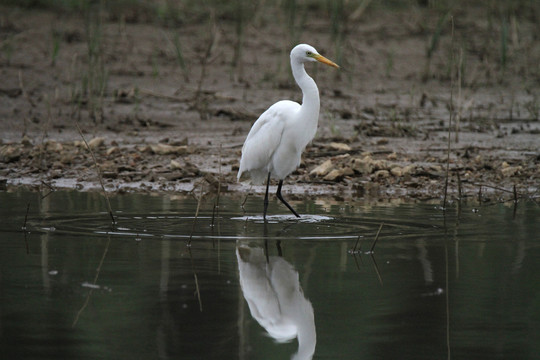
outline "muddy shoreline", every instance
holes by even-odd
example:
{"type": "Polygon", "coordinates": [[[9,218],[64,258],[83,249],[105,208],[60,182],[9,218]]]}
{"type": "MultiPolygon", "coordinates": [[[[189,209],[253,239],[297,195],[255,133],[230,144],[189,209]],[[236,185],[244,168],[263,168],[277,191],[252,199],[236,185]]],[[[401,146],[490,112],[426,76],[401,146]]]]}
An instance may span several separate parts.
{"type": "MultiPolygon", "coordinates": [[[[174,27],[143,21],[122,21],[112,12],[100,14],[101,33],[98,56],[88,51],[90,33],[77,14],[3,7],[0,31],[3,47],[8,41],[11,50],[0,55],[2,82],[0,86],[0,187],[5,188],[100,190],[101,186],[92,156],[77,128],[78,123],[98,162],[107,191],[123,193],[132,191],[190,193],[197,189],[210,194],[219,187],[221,191],[240,195],[264,190],[235,181],[241,147],[252,123],[263,110],[280,99],[300,100],[301,95],[288,73],[288,41],[279,40],[283,29],[256,19],[249,25],[253,35],[244,42],[239,62],[231,66],[235,54],[234,23],[227,19],[189,23],[174,27]],[[177,42],[182,44],[184,66],[179,66],[174,50],[177,42]],[[107,83],[97,91],[87,87],[90,80],[107,83]]],[[[511,35],[518,39],[509,45],[512,62],[500,68],[497,38],[477,7],[457,12],[455,37],[444,27],[438,47],[427,63],[425,49],[433,32],[432,9],[406,9],[396,12],[373,8],[373,16],[349,21],[340,56],[328,31],[329,19],[322,15],[304,24],[299,42],[310,42],[326,56],[342,63],[342,72],[313,67],[306,69],[317,81],[321,94],[321,114],[317,136],[305,151],[301,167],[286,180],[285,192],[290,199],[329,195],[338,199],[442,199],[448,165],[448,198],[467,197],[493,200],[518,198],[538,199],[540,178],[540,90],[540,46],[535,38],[539,25],[518,14],[519,25],[511,35]],[[463,69],[463,50],[466,58],[466,72],[453,71],[459,58],[463,69]],[[476,30],[475,38],[466,37],[476,30]],[[448,130],[451,113],[453,126],[448,130]]]]}

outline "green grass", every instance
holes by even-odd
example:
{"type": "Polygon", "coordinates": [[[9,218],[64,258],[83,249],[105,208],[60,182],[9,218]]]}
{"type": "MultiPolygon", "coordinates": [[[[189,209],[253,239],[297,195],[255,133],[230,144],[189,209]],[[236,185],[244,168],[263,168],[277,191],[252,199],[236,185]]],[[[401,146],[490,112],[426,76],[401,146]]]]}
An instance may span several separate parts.
{"type": "Polygon", "coordinates": [[[503,72],[506,68],[508,57],[508,23],[506,19],[506,17],[503,17],[501,25],[501,28],[500,33],[501,31],[500,39],[501,37],[500,46],[500,65],[503,72]]]}
{"type": "Polygon", "coordinates": [[[0,50],[2,53],[4,58],[5,58],[7,65],[11,65],[11,60],[13,56],[14,52],[15,44],[15,39],[13,35],[8,35],[4,41],[0,43],[0,50]]]}
{"type": "Polygon", "coordinates": [[[183,73],[185,81],[189,83],[189,75],[187,66],[184,57],[179,35],[178,32],[174,32],[173,37],[173,42],[174,52],[177,63],[181,69],[183,73]]]}
{"type": "Polygon", "coordinates": [[[60,49],[61,39],[61,33],[57,30],[52,28],[51,33],[52,44],[51,49],[51,65],[55,67],[57,57],[58,57],[60,49]]]}

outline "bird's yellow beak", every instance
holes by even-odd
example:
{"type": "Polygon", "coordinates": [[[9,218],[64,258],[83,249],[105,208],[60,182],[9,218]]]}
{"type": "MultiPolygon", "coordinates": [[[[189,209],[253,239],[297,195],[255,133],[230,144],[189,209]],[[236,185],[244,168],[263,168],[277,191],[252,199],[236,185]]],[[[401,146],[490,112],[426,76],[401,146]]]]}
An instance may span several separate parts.
{"type": "Polygon", "coordinates": [[[315,54],[314,56],[313,54],[313,58],[318,61],[327,65],[337,68],[339,68],[339,65],[319,54],[315,54]]]}

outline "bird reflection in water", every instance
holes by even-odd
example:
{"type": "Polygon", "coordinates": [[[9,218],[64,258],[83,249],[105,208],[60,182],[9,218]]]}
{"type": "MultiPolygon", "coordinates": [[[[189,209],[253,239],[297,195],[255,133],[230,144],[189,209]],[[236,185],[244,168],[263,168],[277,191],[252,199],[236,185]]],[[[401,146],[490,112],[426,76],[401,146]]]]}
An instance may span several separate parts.
{"type": "Polygon", "coordinates": [[[269,256],[262,247],[257,247],[239,243],[236,248],[241,286],[243,295],[247,302],[252,316],[268,333],[274,339],[279,342],[286,342],[298,337],[298,351],[290,358],[297,360],[312,359],[316,344],[316,336],[313,307],[304,295],[300,285],[298,273],[291,264],[279,256],[269,256]]]}

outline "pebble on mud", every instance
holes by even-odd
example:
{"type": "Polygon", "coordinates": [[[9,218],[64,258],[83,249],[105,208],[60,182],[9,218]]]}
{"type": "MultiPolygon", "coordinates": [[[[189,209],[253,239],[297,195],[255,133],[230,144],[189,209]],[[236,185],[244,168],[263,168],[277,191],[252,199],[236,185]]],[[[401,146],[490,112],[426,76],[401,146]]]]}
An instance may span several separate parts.
{"type": "Polygon", "coordinates": [[[88,140],[88,145],[92,150],[96,149],[100,147],[104,144],[105,139],[102,137],[97,137],[95,138],[94,138],[89,141],[88,140]]]}
{"type": "Polygon", "coordinates": [[[402,171],[402,176],[410,175],[414,173],[416,170],[416,165],[412,164],[409,164],[401,169],[402,171]]]}
{"type": "Polygon", "coordinates": [[[522,166],[510,166],[507,162],[503,162],[501,166],[500,173],[505,177],[510,177],[515,175],[519,173],[523,169],[522,166]]]}
{"type": "Polygon", "coordinates": [[[29,137],[26,135],[25,134],[21,141],[21,144],[25,147],[29,147],[33,146],[33,144],[29,137]]]}
{"type": "Polygon", "coordinates": [[[351,165],[353,170],[361,174],[371,174],[374,168],[373,163],[373,159],[368,155],[367,155],[362,158],[356,158],[352,159],[351,165]]]}
{"type": "Polygon", "coordinates": [[[188,147],[184,145],[182,146],[176,146],[160,143],[156,144],[151,144],[150,147],[151,151],[156,154],[161,155],[166,155],[171,154],[180,155],[188,153],[188,147]]]}
{"type": "Polygon", "coordinates": [[[180,169],[182,169],[182,164],[179,162],[175,160],[171,160],[169,167],[173,170],[180,169]]]}
{"type": "Polygon", "coordinates": [[[108,156],[112,155],[110,154],[115,154],[120,152],[120,149],[116,146],[114,146],[107,149],[106,154],[108,156]]]}
{"type": "Polygon", "coordinates": [[[403,169],[401,167],[397,166],[392,168],[391,167],[390,172],[391,174],[396,177],[401,177],[403,174],[403,169]]]}
{"type": "Polygon", "coordinates": [[[377,170],[374,174],[374,178],[377,179],[388,178],[390,176],[390,172],[387,170],[377,170]]]}
{"type": "Polygon", "coordinates": [[[61,152],[64,148],[62,144],[53,140],[50,140],[46,142],[45,147],[46,151],[53,152],[61,152]]]}
{"type": "Polygon", "coordinates": [[[0,162],[4,162],[7,163],[16,161],[20,158],[21,154],[21,150],[18,147],[10,145],[5,145],[0,147],[0,162]]]}

